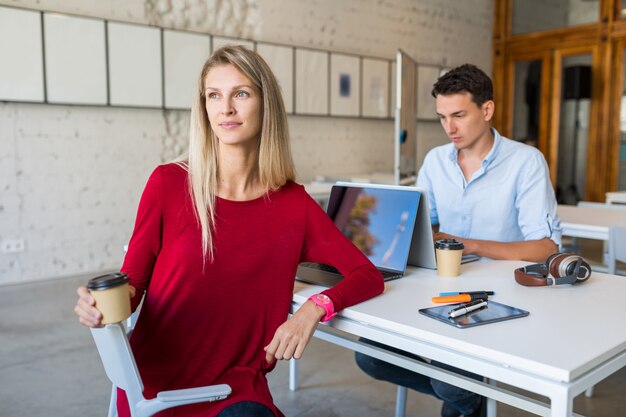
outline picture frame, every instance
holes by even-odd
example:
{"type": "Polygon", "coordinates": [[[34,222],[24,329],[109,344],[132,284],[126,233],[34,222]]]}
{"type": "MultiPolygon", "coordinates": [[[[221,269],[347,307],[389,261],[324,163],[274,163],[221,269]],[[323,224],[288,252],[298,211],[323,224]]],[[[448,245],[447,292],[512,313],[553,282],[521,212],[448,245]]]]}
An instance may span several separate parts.
{"type": "Polygon", "coordinates": [[[109,76],[110,104],[120,106],[163,107],[163,82],[161,48],[161,30],[157,28],[125,23],[109,22],[107,29],[109,52],[109,76]]]}
{"type": "Polygon", "coordinates": [[[390,97],[389,90],[390,81],[389,74],[390,66],[388,61],[379,59],[362,58],[362,75],[361,102],[362,100],[361,115],[364,117],[385,118],[389,118],[390,114],[389,97],[390,97]]]}
{"type": "Polygon", "coordinates": [[[360,112],[360,101],[361,95],[360,84],[360,61],[359,57],[333,53],[330,53],[330,78],[331,82],[330,89],[330,114],[334,116],[359,116],[360,112]]]}
{"type": "Polygon", "coordinates": [[[329,115],[329,52],[296,48],[295,78],[295,109],[294,113],[298,114],[319,115],[329,115]]]}
{"type": "Polygon", "coordinates": [[[45,101],[44,86],[44,70],[41,13],[33,11],[4,7],[0,7],[0,39],[11,40],[6,42],[0,42],[0,56],[2,56],[2,65],[0,65],[0,100],[39,102],[45,101]]]}
{"type": "Polygon", "coordinates": [[[199,94],[196,90],[198,86],[198,78],[204,62],[209,58],[211,51],[211,43],[210,36],[206,35],[172,30],[163,30],[164,78],[164,104],[166,108],[175,109],[191,109],[194,94],[199,94]]]}
{"type": "Polygon", "coordinates": [[[68,104],[106,105],[108,101],[107,94],[105,20],[72,16],[55,13],[44,13],[45,63],[46,93],[47,101],[51,103],[68,104]]]}
{"type": "Polygon", "coordinates": [[[416,94],[417,100],[417,106],[416,117],[420,120],[438,120],[436,112],[436,100],[432,97],[431,92],[434,84],[440,76],[440,68],[432,66],[418,65],[417,72],[417,90],[416,94]]]}
{"type": "Polygon", "coordinates": [[[294,112],[294,73],[293,69],[294,63],[294,48],[291,47],[258,42],[257,45],[257,51],[265,60],[276,77],[281,90],[286,111],[289,115],[294,112]]]}

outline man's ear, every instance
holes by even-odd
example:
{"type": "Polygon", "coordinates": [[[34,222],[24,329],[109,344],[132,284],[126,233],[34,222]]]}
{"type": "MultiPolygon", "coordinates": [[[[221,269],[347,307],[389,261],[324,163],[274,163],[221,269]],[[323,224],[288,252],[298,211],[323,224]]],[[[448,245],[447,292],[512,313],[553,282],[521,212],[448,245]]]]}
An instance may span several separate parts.
{"type": "Polygon", "coordinates": [[[483,104],[481,109],[482,109],[485,121],[489,121],[492,119],[495,109],[495,103],[491,100],[489,100],[484,103],[483,104]]]}

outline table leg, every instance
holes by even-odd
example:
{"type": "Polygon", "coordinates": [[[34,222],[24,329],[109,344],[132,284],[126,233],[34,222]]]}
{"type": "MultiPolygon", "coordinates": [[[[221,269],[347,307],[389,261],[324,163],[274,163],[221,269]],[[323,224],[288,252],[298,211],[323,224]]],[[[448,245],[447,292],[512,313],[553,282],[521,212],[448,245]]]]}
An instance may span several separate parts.
{"type": "Polygon", "coordinates": [[[403,386],[397,385],[397,389],[396,408],[395,417],[405,417],[406,409],[407,392],[407,388],[403,386]]]}
{"type": "Polygon", "coordinates": [[[567,396],[563,396],[559,395],[551,398],[551,417],[568,417],[572,416],[573,410],[573,403],[572,399],[567,396]]]}
{"type": "Polygon", "coordinates": [[[289,362],[289,389],[292,391],[296,391],[298,388],[298,364],[296,360],[292,358],[289,362]]]}
{"type": "MultiPolygon", "coordinates": [[[[497,402],[494,398],[487,397],[487,406],[486,413],[487,417],[497,417],[497,402]]],[[[497,386],[497,381],[491,379],[487,379],[488,383],[493,386],[497,386]]]]}

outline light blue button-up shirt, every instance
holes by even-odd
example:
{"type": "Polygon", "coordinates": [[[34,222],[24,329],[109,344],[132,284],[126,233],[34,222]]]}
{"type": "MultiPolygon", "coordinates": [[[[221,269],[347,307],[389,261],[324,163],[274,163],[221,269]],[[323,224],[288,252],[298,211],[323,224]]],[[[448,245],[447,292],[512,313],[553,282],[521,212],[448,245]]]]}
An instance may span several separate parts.
{"type": "Polygon", "coordinates": [[[482,167],[474,173],[470,181],[466,181],[458,162],[458,151],[452,143],[434,148],[427,155],[418,175],[417,185],[428,190],[431,224],[439,224],[439,231],[463,238],[509,242],[543,239],[549,237],[560,247],[562,231],[557,213],[557,205],[546,162],[540,151],[532,147],[501,136],[496,130],[492,129],[495,139],[493,146],[482,162],[482,167]]]}

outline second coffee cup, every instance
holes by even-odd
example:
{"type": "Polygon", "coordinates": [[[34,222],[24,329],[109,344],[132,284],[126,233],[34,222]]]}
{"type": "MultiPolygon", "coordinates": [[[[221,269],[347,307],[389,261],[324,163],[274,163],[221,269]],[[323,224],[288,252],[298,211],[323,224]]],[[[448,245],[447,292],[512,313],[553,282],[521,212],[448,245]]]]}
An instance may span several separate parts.
{"type": "Polygon", "coordinates": [[[111,273],[93,278],[87,283],[87,288],[96,302],[95,306],[102,314],[102,323],[106,324],[119,322],[129,317],[131,313],[129,290],[129,279],[124,273],[111,273]]]}
{"type": "Polygon", "coordinates": [[[460,275],[460,266],[464,247],[463,243],[451,238],[447,238],[445,239],[436,241],[435,243],[437,266],[437,271],[438,275],[452,277],[460,275]]]}

